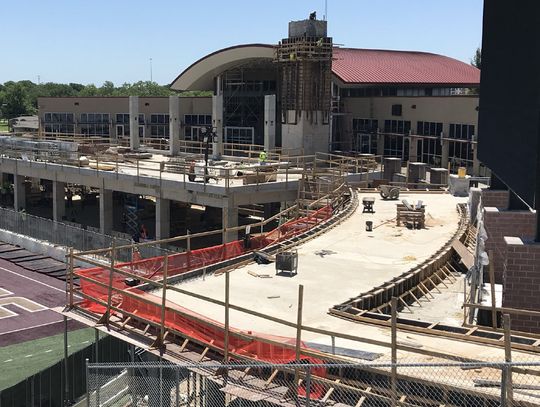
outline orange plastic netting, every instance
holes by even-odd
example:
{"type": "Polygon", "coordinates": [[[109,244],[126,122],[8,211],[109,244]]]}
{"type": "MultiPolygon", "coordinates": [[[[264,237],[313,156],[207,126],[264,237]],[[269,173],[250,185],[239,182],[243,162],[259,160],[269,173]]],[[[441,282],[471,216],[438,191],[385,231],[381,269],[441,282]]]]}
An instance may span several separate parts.
{"type": "MultiPolygon", "coordinates": [[[[267,233],[251,238],[249,249],[245,249],[243,242],[239,240],[216,246],[168,256],[168,276],[181,274],[239,256],[306,232],[332,216],[332,208],[328,206],[314,212],[308,216],[290,221],[267,233]]],[[[223,349],[224,345],[224,325],[175,304],[168,303],[165,315],[165,326],[187,335],[201,342],[223,349]]],[[[124,275],[113,272],[112,281],[113,288],[111,302],[113,306],[127,313],[134,314],[142,319],[157,323],[161,323],[161,299],[138,289],[126,286],[124,275]],[[137,295],[137,299],[124,294],[125,290],[137,295]]],[[[288,363],[295,360],[295,350],[289,347],[246,338],[240,336],[241,331],[230,328],[230,351],[246,357],[274,363],[288,363]]],[[[91,299],[84,299],[80,305],[92,313],[103,314],[107,308],[92,299],[107,303],[110,271],[104,268],[97,267],[78,271],[74,274],[80,276],[80,291],[91,299]]],[[[145,259],[135,258],[130,262],[118,264],[114,267],[149,279],[158,280],[163,278],[164,256],[145,259]]],[[[255,334],[251,332],[243,332],[255,336],[294,346],[294,339],[266,334],[255,334]]],[[[306,358],[311,363],[321,363],[313,358],[306,358]]]]}

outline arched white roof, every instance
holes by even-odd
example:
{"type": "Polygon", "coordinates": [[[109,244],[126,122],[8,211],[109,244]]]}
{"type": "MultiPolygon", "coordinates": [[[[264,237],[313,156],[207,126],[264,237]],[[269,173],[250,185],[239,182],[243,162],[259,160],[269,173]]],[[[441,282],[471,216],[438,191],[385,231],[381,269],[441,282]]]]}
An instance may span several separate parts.
{"type": "Polygon", "coordinates": [[[252,61],[263,60],[267,60],[271,61],[274,57],[274,46],[265,44],[246,44],[227,48],[217,51],[202,58],[197,61],[184,70],[170,85],[171,89],[180,91],[199,90],[214,90],[214,77],[227,70],[252,61]]]}

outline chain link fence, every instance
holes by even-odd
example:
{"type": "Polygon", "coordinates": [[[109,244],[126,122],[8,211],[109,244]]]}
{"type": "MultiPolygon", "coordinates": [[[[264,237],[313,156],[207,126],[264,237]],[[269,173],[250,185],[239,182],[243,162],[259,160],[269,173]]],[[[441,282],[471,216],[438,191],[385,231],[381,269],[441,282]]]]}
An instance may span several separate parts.
{"type": "MultiPolygon", "coordinates": [[[[27,236],[39,240],[66,247],[72,247],[76,250],[81,251],[95,250],[111,246],[114,238],[116,246],[130,245],[133,243],[130,239],[102,234],[97,232],[68,224],[55,221],[6,208],[0,208],[0,228],[15,233],[27,236]]],[[[140,247],[141,256],[145,258],[161,256],[171,252],[159,247],[150,245],[140,247]]],[[[124,250],[118,250],[116,255],[118,261],[130,261],[132,254],[130,250],[126,249],[124,250]]]]}
{"type": "Polygon", "coordinates": [[[223,365],[211,361],[188,365],[176,365],[168,363],[108,364],[87,364],[87,394],[76,406],[163,406],[216,407],[220,406],[241,407],[292,406],[463,406],[540,406],[540,362],[515,363],[406,363],[326,364],[237,364],[223,365]]]}

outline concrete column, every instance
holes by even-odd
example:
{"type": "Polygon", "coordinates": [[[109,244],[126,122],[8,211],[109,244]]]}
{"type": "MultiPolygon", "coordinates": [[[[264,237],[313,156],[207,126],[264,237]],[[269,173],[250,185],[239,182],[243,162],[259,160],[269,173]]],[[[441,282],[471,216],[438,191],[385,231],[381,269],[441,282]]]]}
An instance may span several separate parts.
{"type": "Polygon", "coordinates": [[[418,145],[418,138],[414,137],[409,137],[409,162],[414,162],[418,161],[418,153],[417,149],[418,145]]]}
{"type": "Polygon", "coordinates": [[[469,203],[470,219],[470,223],[474,225],[476,221],[482,194],[482,190],[480,188],[472,187],[471,187],[469,191],[469,203]]]}
{"type": "Polygon", "coordinates": [[[377,155],[382,156],[384,155],[384,143],[385,145],[384,139],[385,141],[384,135],[377,132],[377,155]]]}
{"type": "Polygon", "coordinates": [[[8,174],[6,174],[2,172],[0,172],[0,203],[1,205],[5,205],[7,200],[7,196],[9,188],[8,187],[8,174]]]}
{"type": "Polygon", "coordinates": [[[26,209],[26,190],[25,177],[20,175],[14,174],[14,208],[17,212],[21,209],[26,209]]]}
{"type": "Polygon", "coordinates": [[[110,234],[113,228],[113,191],[104,188],[100,188],[99,207],[100,231],[103,234],[110,234]]]}
{"type": "Polygon", "coordinates": [[[442,140],[441,157],[441,168],[448,168],[449,160],[449,141],[447,140],[442,140]]]}
{"type": "Polygon", "coordinates": [[[212,144],[212,157],[215,159],[219,159],[223,154],[224,149],[223,142],[223,131],[224,133],[223,124],[223,95],[214,95],[212,98],[212,116],[213,128],[216,134],[216,139],[212,144]]]}
{"type": "Polygon", "coordinates": [[[156,228],[155,232],[156,240],[164,239],[170,237],[170,200],[161,198],[156,199],[155,215],[156,217],[155,222],[156,228]]]}
{"type": "Polygon", "coordinates": [[[480,161],[478,160],[477,153],[477,144],[473,144],[473,176],[479,176],[480,168],[480,161]]]}
{"type": "Polygon", "coordinates": [[[180,115],[180,98],[174,94],[169,97],[169,114],[170,120],[169,127],[170,125],[169,134],[169,151],[171,156],[177,155],[180,149],[180,122],[181,124],[180,115]]]}
{"type": "Polygon", "coordinates": [[[65,188],[66,184],[63,182],[53,181],[53,191],[52,195],[53,203],[53,221],[60,222],[65,215],[66,209],[65,211],[66,206],[65,199],[65,188]]]}
{"type": "Polygon", "coordinates": [[[139,112],[139,100],[138,96],[129,96],[130,133],[130,147],[133,151],[139,149],[140,145],[139,132],[139,124],[138,120],[139,112]]]}
{"type": "MultiPolygon", "coordinates": [[[[238,226],[238,210],[237,206],[232,208],[222,208],[222,226],[224,229],[238,226]]],[[[238,239],[238,231],[233,231],[231,232],[227,232],[223,233],[223,243],[231,242],[238,239]]]]}
{"type": "Polygon", "coordinates": [[[264,105],[264,147],[267,152],[275,148],[276,128],[276,95],[266,95],[264,105]]]}

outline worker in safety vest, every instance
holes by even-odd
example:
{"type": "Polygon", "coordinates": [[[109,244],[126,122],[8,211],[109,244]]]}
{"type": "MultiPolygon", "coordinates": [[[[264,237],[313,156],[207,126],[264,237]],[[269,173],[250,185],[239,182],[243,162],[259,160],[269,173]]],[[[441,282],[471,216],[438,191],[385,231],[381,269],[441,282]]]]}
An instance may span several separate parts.
{"type": "Polygon", "coordinates": [[[261,151],[259,155],[259,164],[262,165],[266,165],[267,155],[266,151],[261,151]]]}

